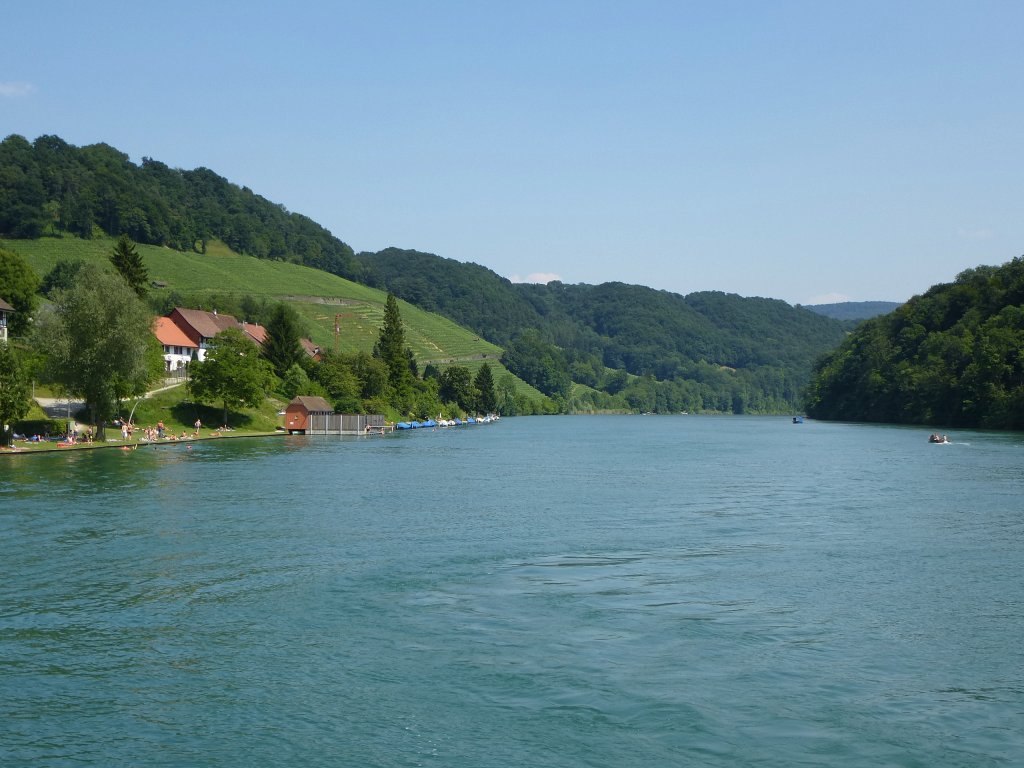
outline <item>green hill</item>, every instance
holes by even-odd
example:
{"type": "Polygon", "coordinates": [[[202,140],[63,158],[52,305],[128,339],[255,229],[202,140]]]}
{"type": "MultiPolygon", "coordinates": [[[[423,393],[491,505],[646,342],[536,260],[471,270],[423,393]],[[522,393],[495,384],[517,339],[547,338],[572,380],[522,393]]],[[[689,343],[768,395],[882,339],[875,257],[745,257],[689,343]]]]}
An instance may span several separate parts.
{"type": "Polygon", "coordinates": [[[549,394],[567,396],[567,379],[607,394],[623,394],[630,408],[645,410],[724,410],[774,412],[797,409],[799,390],[808,382],[813,361],[839,343],[845,332],[839,322],[778,300],[742,297],[718,292],[702,292],[683,296],[642,286],[619,283],[567,285],[556,281],[546,285],[514,284],[483,266],[456,262],[430,254],[393,248],[357,256],[378,283],[405,300],[452,318],[506,348],[506,360],[524,334],[538,334],[527,341],[528,354],[512,355],[514,372],[549,394]],[[546,370],[530,371],[523,362],[545,356],[551,361],[546,370]],[[562,367],[561,375],[550,369],[562,367]],[[655,381],[637,381],[644,376],[655,381]]]}
{"type": "Polygon", "coordinates": [[[103,143],[78,148],[55,136],[41,136],[32,142],[13,134],[0,142],[0,235],[26,240],[64,232],[85,239],[126,234],[138,243],[166,246],[182,251],[205,252],[213,239],[224,242],[236,253],[303,264],[349,278],[366,280],[351,248],[320,225],[223,178],[208,169],[179,170],[147,157],[138,166],[125,154],[103,143]]]}
{"type": "Polygon", "coordinates": [[[177,170],[149,157],[137,163],[105,143],[77,148],[52,135],[29,140],[11,135],[0,143],[0,238],[44,273],[60,258],[106,259],[114,237],[125,234],[136,242],[165,307],[179,298],[190,305],[238,313],[243,298],[285,299],[294,304],[316,343],[341,350],[371,349],[383,316],[381,287],[407,302],[401,310],[416,358],[441,363],[501,358],[514,374],[567,409],[581,397],[593,401],[583,407],[667,411],[785,412],[795,410],[814,360],[840,342],[844,325],[783,301],[708,292],[685,296],[635,285],[516,285],[477,264],[464,264],[430,254],[394,249],[359,255],[323,227],[205,169],[177,170]],[[334,322],[342,327],[335,343],[334,322]]]}
{"type": "Polygon", "coordinates": [[[843,344],[819,363],[807,393],[807,412],[814,417],[826,419],[1014,429],[1024,429],[1024,257],[997,267],[983,266],[961,273],[952,284],[939,284],[888,314],[862,322],[843,344]]]}
{"type": "MultiPolygon", "coordinates": [[[[313,268],[235,254],[222,243],[212,242],[206,254],[181,252],[165,247],[141,244],[137,246],[152,280],[167,284],[150,292],[156,300],[176,295],[189,298],[188,303],[215,310],[217,299],[251,297],[285,301],[296,308],[314,342],[327,349],[335,348],[335,322],[338,326],[337,349],[344,352],[373,350],[382,322],[386,293],[313,268]]],[[[421,366],[429,362],[464,365],[474,371],[485,359],[492,365],[496,380],[509,372],[498,362],[503,350],[448,319],[402,302],[401,309],[407,342],[421,366]]],[[[106,266],[115,240],[106,237],[87,240],[64,236],[26,240],[0,239],[0,247],[20,254],[42,277],[60,260],[78,259],[106,266]]],[[[515,388],[531,399],[544,397],[538,391],[518,379],[515,388]]]]}

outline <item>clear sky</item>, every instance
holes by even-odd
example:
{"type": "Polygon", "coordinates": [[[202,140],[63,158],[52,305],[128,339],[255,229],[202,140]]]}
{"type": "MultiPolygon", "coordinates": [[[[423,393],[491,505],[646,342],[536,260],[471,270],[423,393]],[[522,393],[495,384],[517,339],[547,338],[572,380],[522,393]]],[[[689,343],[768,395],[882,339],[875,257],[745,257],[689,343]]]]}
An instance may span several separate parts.
{"type": "Polygon", "coordinates": [[[1024,253],[1024,2],[681,1],[349,2],[90,2],[14,2],[3,9],[4,49],[0,61],[0,135],[57,135],[75,145],[106,142],[138,161],[148,156],[185,170],[204,166],[322,224],[358,251],[398,246],[482,264],[513,280],[624,281],[680,292],[715,290],[808,303],[844,300],[903,300],[978,264],[999,264],[1024,253]]]}

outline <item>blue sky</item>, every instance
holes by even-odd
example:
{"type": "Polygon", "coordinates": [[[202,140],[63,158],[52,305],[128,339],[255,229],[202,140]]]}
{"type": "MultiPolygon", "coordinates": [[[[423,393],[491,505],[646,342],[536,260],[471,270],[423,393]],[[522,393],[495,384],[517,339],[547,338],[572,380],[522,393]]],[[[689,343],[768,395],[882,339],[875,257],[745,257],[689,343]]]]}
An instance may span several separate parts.
{"type": "Polygon", "coordinates": [[[978,264],[999,264],[1024,253],[1024,44],[1024,4],[1017,2],[529,2],[265,2],[87,3],[60,1],[5,8],[5,49],[0,61],[0,135],[58,135],[75,145],[106,142],[138,161],[146,155],[180,168],[206,167],[320,223],[358,251],[398,246],[482,264],[513,280],[557,278],[567,283],[621,281],[679,292],[714,290],[807,303],[835,300],[903,300],[978,264]]]}

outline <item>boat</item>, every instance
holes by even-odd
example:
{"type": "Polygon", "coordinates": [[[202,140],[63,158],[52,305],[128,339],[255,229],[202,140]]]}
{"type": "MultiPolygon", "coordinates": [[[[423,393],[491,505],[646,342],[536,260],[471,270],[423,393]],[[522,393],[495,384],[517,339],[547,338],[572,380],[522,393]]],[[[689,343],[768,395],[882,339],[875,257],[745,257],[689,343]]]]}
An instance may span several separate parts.
{"type": "Polygon", "coordinates": [[[928,441],[929,443],[940,444],[948,444],[951,442],[947,435],[941,435],[937,433],[934,433],[929,436],[928,441]]]}
{"type": "Polygon", "coordinates": [[[800,424],[804,423],[804,418],[801,416],[794,416],[792,419],[792,423],[795,424],[800,424]]]}

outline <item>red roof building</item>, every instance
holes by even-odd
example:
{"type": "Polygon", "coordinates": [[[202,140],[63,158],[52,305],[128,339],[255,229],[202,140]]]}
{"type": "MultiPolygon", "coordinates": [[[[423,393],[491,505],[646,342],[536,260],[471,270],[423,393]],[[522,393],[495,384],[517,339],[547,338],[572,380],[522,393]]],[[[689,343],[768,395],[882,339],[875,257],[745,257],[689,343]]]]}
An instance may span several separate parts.
{"type": "Polygon", "coordinates": [[[296,396],[288,405],[285,410],[285,428],[289,434],[298,433],[304,434],[309,427],[310,415],[330,415],[334,413],[332,406],[322,397],[314,396],[296,396]]]}
{"type": "MultiPolygon", "coordinates": [[[[188,355],[195,349],[199,361],[204,360],[206,350],[211,339],[224,330],[235,327],[240,330],[259,347],[263,346],[268,336],[267,328],[256,323],[240,322],[233,316],[199,310],[177,307],[167,317],[159,318],[154,330],[162,344],[166,346],[189,348],[188,355]],[[170,339],[173,334],[174,341],[165,341],[160,337],[162,332],[170,339]],[[188,344],[182,343],[182,339],[187,340],[188,344]]],[[[318,361],[322,359],[321,348],[308,339],[303,338],[299,340],[306,354],[318,361]]],[[[165,354],[169,354],[165,347],[165,354]]]]}
{"type": "Polygon", "coordinates": [[[180,328],[169,317],[157,317],[154,322],[154,333],[163,348],[166,372],[178,371],[184,369],[198,352],[199,346],[180,328]]]}

